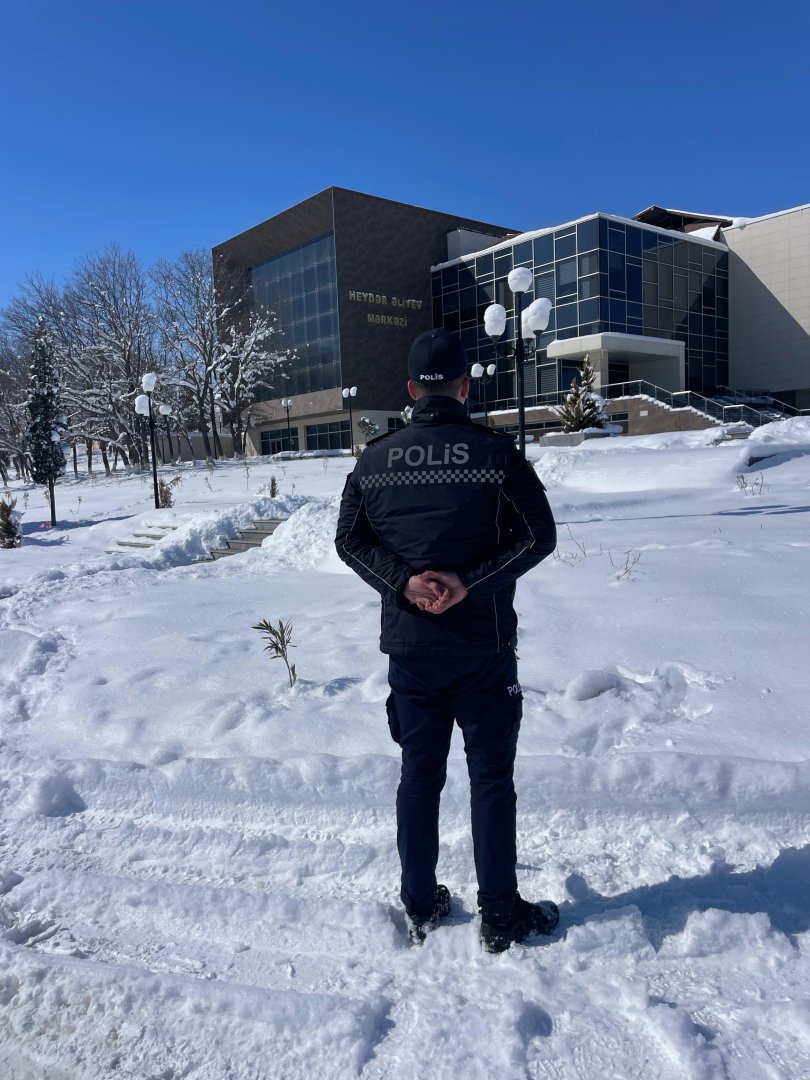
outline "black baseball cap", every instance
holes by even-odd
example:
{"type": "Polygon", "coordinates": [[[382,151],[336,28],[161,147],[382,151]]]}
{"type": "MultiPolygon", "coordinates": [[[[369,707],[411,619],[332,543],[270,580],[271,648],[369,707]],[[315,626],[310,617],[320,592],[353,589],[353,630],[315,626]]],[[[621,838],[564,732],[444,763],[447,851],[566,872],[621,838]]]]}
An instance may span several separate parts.
{"type": "Polygon", "coordinates": [[[467,373],[467,362],[465,350],[459,336],[443,328],[438,328],[418,335],[411,348],[408,359],[408,373],[411,380],[422,383],[446,383],[458,379],[467,373]]]}

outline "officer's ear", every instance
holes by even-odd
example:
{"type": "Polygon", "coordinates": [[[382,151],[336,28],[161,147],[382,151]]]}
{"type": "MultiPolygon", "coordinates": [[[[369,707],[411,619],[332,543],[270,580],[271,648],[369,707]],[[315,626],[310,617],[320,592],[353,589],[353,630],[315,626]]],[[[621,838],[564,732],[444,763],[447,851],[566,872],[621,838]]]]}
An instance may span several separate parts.
{"type": "Polygon", "coordinates": [[[460,398],[462,403],[466,402],[466,400],[469,394],[471,384],[469,376],[465,376],[460,388],[460,398]]]}
{"type": "Polygon", "coordinates": [[[415,401],[418,400],[419,396],[417,389],[413,381],[409,379],[407,383],[407,386],[410,397],[415,401]]]}

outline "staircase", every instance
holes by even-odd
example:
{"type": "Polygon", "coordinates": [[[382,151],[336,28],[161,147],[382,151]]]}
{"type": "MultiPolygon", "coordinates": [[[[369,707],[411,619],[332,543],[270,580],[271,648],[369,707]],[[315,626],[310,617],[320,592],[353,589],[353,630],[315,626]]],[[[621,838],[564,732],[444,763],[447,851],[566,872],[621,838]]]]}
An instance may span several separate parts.
{"type": "MultiPolygon", "coordinates": [[[[149,532],[136,532],[132,534],[132,539],[116,540],[117,547],[148,548],[152,546],[158,541],[164,538],[169,532],[177,529],[176,525],[146,523],[144,527],[150,530],[149,532]]],[[[105,554],[121,554],[114,549],[105,549],[105,554]]]]}
{"type": "Polygon", "coordinates": [[[755,428],[794,415],[802,415],[802,411],[770,398],[766,401],[761,398],[751,397],[725,387],[719,388],[728,392],[718,398],[708,398],[694,391],[669,391],[644,381],[639,380],[626,383],[609,384],[598,391],[606,399],[612,399],[642,395],[651,398],[672,409],[689,408],[720,424],[745,423],[755,428]]]}
{"type": "Polygon", "coordinates": [[[212,560],[230,556],[247,550],[251,548],[260,547],[265,539],[270,536],[284,519],[277,519],[272,518],[254,520],[251,527],[241,529],[237,537],[226,541],[228,547],[221,549],[214,549],[211,553],[212,560]]]}

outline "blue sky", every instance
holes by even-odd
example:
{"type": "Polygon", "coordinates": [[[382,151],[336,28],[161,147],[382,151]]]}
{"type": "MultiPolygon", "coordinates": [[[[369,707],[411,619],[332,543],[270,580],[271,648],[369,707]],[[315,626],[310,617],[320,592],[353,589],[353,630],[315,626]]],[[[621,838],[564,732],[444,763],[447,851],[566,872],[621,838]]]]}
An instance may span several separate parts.
{"type": "Polygon", "coordinates": [[[306,4],[172,0],[128,2],[30,0],[4,7],[0,72],[0,306],[28,272],[61,279],[81,256],[116,242],[149,263],[194,247],[210,247],[332,184],[521,229],[544,227],[598,210],[631,216],[650,203],[747,217],[810,202],[810,67],[807,60],[810,5],[794,0],[767,5],[685,2],[664,7],[638,2],[492,5],[479,2],[306,4]]]}

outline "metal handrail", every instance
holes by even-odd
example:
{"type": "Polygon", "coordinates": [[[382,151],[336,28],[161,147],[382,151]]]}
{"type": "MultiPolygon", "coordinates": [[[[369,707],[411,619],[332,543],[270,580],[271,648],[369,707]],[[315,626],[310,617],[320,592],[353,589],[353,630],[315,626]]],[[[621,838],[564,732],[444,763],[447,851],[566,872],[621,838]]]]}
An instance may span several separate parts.
{"type": "MultiPolygon", "coordinates": [[[[810,415],[810,410],[800,410],[770,397],[767,408],[757,408],[750,402],[729,403],[710,398],[692,390],[670,391],[643,380],[631,380],[626,382],[607,384],[597,391],[600,396],[610,400],[619,398],[645,396],[674,409],[691,408],[723,423],[745,422],[756,428],[786,416],[810,415]]],[[[552,407],[561,404],[569,390],[560,390],[549,394],[537,394],[528,396],[525,404],[527,408],[552,407]]],[[[491,402],[489,413],[517,409],[517,398],[501,398],[491,402]]]]}

